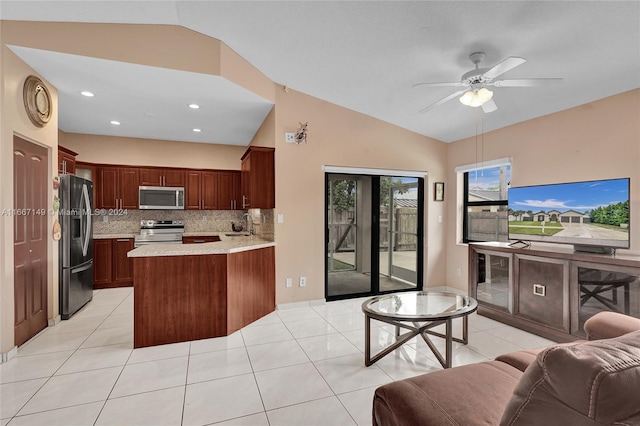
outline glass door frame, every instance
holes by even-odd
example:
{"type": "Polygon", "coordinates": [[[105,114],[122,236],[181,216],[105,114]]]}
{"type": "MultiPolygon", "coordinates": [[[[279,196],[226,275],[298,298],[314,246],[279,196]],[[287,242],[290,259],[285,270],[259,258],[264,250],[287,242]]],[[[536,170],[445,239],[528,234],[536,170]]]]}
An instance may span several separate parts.
{"type": "MultiPolygon", "coordinates": [[[[344,171],[336,172],[325,170],[324,203],[324,274],[325,300],[331,301],[373,296],[391,293],[413,291],[422,291],[423,287],[424,267],[424,216],[425,202],[424,193],[426,176],[419,173],[412,176],[406,173],[399,172],[395,176],[393,170],[383,174],[374,174],[344,171]],[[329,296],[329,279],[328,262],[330,237],[328,224],[329,220],[329,195],[330,175],[343,175],[366,176],[371,178],[371,213],[372,217],[371,224],[371,279],[369,291],[365,292],[352,293],[329,296]],[[404,289],[381,291],[380,284],[380,178],[385,176],[394,177],[407,177],[416,178],[418,182],[418,201],[416,255],[417,259],[416,270],[417,282],[415,287],[404,289]]],[[[366,250],[366,247],[360,247],[359,250],[366,250]]]]}

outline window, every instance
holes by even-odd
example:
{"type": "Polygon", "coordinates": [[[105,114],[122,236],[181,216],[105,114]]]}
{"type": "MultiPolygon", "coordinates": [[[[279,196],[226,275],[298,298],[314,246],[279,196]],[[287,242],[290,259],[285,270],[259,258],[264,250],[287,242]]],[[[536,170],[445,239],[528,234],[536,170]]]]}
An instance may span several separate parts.
{"type": "Polygon", "coordinates": [[[463,227],[463,242],[498,241],[508,241],[508,190],[511,178],[511,167],[509,162],[498,161],[481,168],[462,167],[455,170],[463,173],[463,213],[462,217],[463,227]]]}

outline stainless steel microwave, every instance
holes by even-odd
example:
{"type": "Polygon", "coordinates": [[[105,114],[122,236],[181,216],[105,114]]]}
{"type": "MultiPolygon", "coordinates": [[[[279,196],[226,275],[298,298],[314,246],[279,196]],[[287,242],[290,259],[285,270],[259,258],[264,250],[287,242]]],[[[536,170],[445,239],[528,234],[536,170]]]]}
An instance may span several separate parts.
{"type": "Polygon", "coordinates": [[[183,187],[166,187],[144,186],[139,186],[139,208],[142,209],[169,210],[184,210],[184,196],[185,191],[183,187]]]}

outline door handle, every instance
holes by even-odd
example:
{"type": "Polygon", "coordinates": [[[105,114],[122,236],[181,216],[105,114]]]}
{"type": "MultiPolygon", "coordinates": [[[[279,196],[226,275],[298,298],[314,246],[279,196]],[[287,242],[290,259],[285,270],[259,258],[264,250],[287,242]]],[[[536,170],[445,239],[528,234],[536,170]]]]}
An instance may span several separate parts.
{"type": "Polygon", "coordinates": [[[91,268],[92,266],[92,259],[87,265],[80,267],[72,269],[71,270],[70,272],[73,274],[87,270],[91,268]]]}

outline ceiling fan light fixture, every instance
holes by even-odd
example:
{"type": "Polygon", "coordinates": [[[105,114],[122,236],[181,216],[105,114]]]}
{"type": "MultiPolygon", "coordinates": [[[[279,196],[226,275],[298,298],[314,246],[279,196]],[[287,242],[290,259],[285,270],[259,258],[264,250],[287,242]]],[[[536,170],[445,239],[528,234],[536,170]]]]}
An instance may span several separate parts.
{"type": "Polygon", "coordinates": [[[493,92],[485,88],[482,88],[478,90],[470,90],[466,92],[459,98],[461,103],[467,106],[476,107],[481,106],[488,101],[493,98],[493,92]]]}

